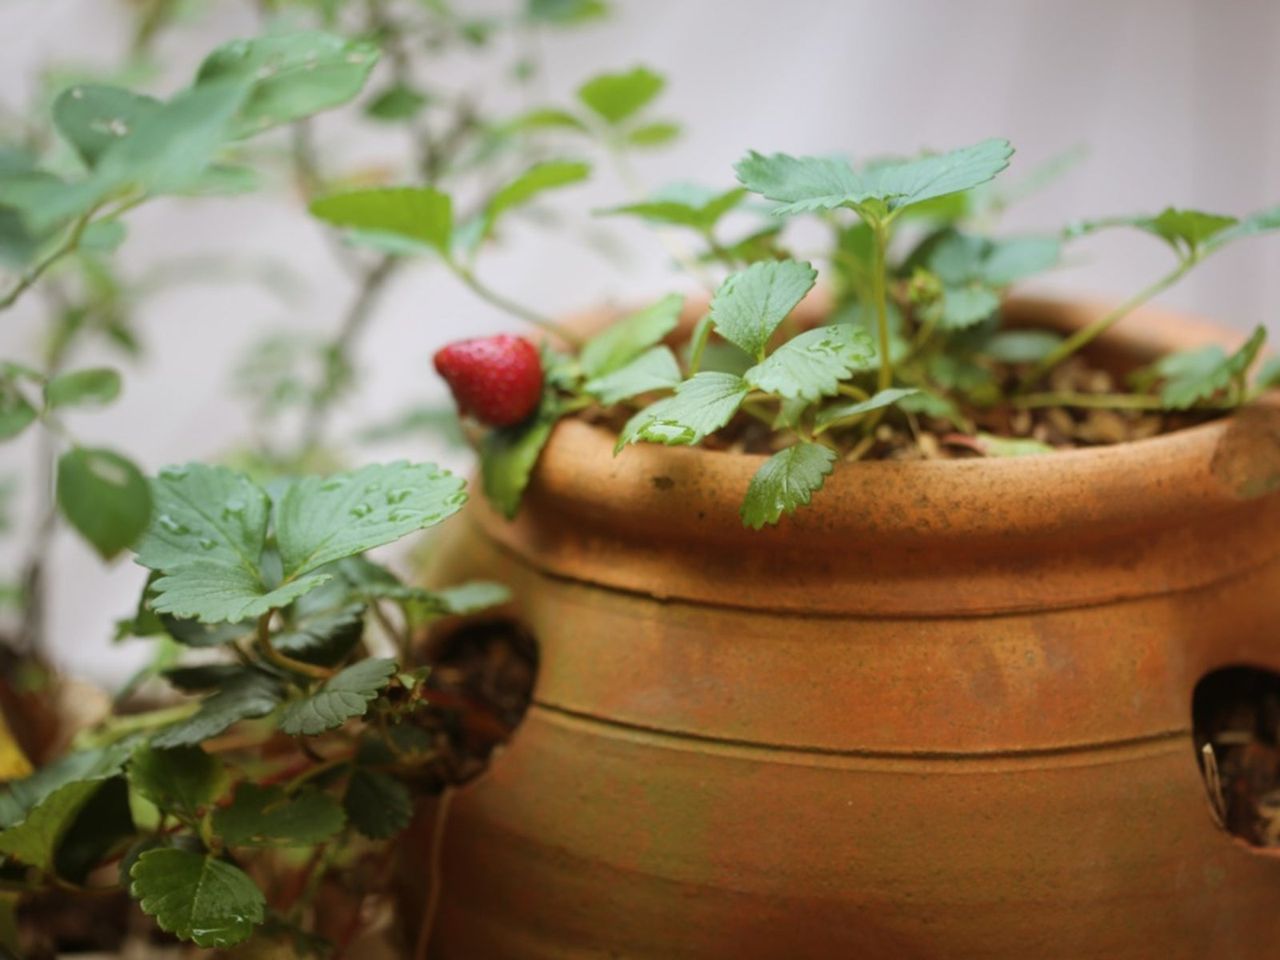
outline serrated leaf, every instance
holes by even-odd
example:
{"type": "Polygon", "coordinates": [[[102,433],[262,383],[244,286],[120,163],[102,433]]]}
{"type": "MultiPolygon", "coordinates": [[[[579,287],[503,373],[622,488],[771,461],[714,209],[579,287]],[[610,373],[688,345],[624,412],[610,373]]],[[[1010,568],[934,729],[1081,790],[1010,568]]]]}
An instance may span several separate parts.
{"type": "Polygon", "coordinates": [[[862,416],[872,411],[893,405],[903,399],[919,393],[915,388],[888,388],[875,394],[866,400],[831,405],[818,412],[815,418],[815,432],[822,432],[837,423],[862,416]]]}
{"type": "Polygon", "coordinates": [[[336,226],[360,231],[376,237],[389,237],[414,245],[420,250],[430,249],[447,256],[453,231],[452,202],[449,195],[430,187],[402,187],[356,190],[322,197],[312,202],[309,209],[313,215],[336,226]]]}
{"type": "Polygon", "coordinates": [[[339,726],[347,720],[365,714],[369,704],[395,673],[397,667],[393,660],[382,658],[370,658],[356,663],[327,680],[314,692],[307,696],[287,703],[281,714],[279,726],[282,732],[291,735],[314,735],[339,726]]]}
{"type": "Polygon", "coordinates": [[[251,878],[237,867],[207,855],[179,849],[165,848],[143,852],[130,871],[132,880],[131,891],[145,913],[154,917],[161,929],[205,948],[226,948],[246,940],[264,917],[266,899],[251,878]]]}
{"type": "Polygon", "coordinates": [[[582,389],[606,406],[655,390],[672,389],[681,382],[682,376],[677,359],[668,346],[658,346],[645,352],[624,367],[586,382],[582,389]]]}
{"type": "Polygon", "coordinates": [[[798,443],[771,456],[758,470],[751,481],[740,512],[745,525],[757,530],[766,525],[776,523],[784,513],[790,514],[800,507],[809,504],[813,493],[820,489],[833,468],[838,454],[828,447],[814,443],[798,443]]]}
{"type": "Polygon", "coordinates": [[[498,218],[506,212],[529,203],[546,191],[572,185],[586,180],[590,174],[590,165],[584,162],[559,160],[542,162],[530,168],[497,191],[486,205],[482,236],[489,234],[498,218]]]}
{"type": "Polygon", "coordinates": [[[657,97],[665,86],[665,78],[644,67],[636,67],[626,72],[601,74],[589,80],[578,89],[578,98],[585,106],[611,125],[615,125],[629,118],[657,97]]]}
{"type": "Polygon", "coordinates": [[[727,424],[739,408],[751,387],[740,377],[725,373],[701,372],[678,386],[674,396],[664,398],[641,410],[630,419],[621,431],[615,447],[615,454],[628,444],[642,440],[669,445],[693,445],[727,424]]]}
{"type": "Polygon", "coordinates": [[[47,873],[53,873],[55,855],[61,838],[71,826],[80,810],[105,783],[106,779],[86,779],[67,783],[58,787],[34,805],[19,822],[0,832],[0,853],[47,873]]]}
{"type": "Polygon", "coordinates": [[[58,131],[76,151],[87,166],[93,167],[108,148],[135,128],[141,119],[159,110],[163,104],[154,98],[113,86],[81,84],[63,91],[53,102],[52,119],[58,131]]]}
{"type": "Polygon", "coordinates": [[[260,565],[267,531],[269,504],[265,492],[244,476],[226,468],[195,464],[163,470],[150,484],[154,505],[153,519],[137,549],[137,562],[164,575],[153,583],[152,610],[206,623],[241,622],[286,605],[325,581],[324,576],[312,576],[271,590],[264,580],[260,565]]]}
{"type": "Polygon", "coordinates": [[[712,230],[722,217],[739,204],[747,192],[744,187],[722,192],[711,191],[691,184],[679,183],[670,185],[657,192],[648,201],[612,208],[603,212],[614,214],[634,215],[651,222],[689,227],[703,232],[712,230]]]}
{"type": "Polygon", "coordinates": [[[197,83],[234,80],[251,86],[242,106],[231,134],[240,138],[344,104],[358,95],[379,57],[379,49],[366,40],[349,40],[319,31],[265,36],[229,42],[213,50],[199,67],[197,83]]]}
{"type": "Polygon", "coordinates": [[[56,409],[71,406],[101,406],[111,403],[119,396],[121,389],[121,378],[118,372],[110,368],[89,368],[71,372],[57,376],[47,382],[44,390],[46,402],[50,408],[56,409]]]}
{"type": "Polygon", "coordinates": [[[1169,409],[1182,410],[1189,409],[1200,402],[1209,400],[1237,383],[1243,383],[1249,369],[1256,359],[1266,339],[1266,327],[1258,326],[1250,337],[1240,348],[1229,355],[1218,345],[1167,355],[1151,367],[1164,381],[1160,391],[1161,402],[1169,409]]]}
{"type": "Polygon", "coordinates": [[[762,361],[769,340],[780,324],[804,298],[816,282],[817,273],[809,263],[792,260],[759,262],[728,277],[715,293],[710,306],[711,320],[717,334],[762,361]]]}
{"type": "Polygon", "coordinates": [[[213,831],[229,846],[295,846],[312,845],[324,841],[342,829],[345,819],[342,806],[330,796],[313,789],[305,789],[290,797],[280,786],[262,786],[244,781],[237,788],[231,804],[213,811],[212,823],[213,831]]]}
{"type": "Polygon", "coordinates": [[[753,151],[734,167],[739,179],[751,191],[782,204],[775,212],[783,215],[846,206],[858,207],[872,200],[883,204],[888,213],[930,199],[970,189],[989,181],[1006,168],[1014,150],[1006,140],[992,139],[942,154],[928,154],[909,160],[880,163],[856,172],[847,162],[839,158],[797,157],[781,154],[765,156],[753,151]]]}
{"type": "Polygon", "coordinates": [[[198,819],[204,809],[223,794],[229,785],[229,778],[221,761],[195,746],[164,749],[144,745],[133,755],[128,768],[128,781],[136,791],[163,811],[175,812],[191,821],[198,819]]]}
{"type": "Polygon", "coordinates": [[[559,416],[555,409],[544,404],[544,409],[535,417],[523,424],[489,431],[483,438],[480,445],[480,462],[482,487],[487,498],[496,509],[509,519],[515,516],[533,470],[559,416]]]}
{"type": "Polygon", "coordinates": [[[201,703],[196,713],[190,717],[162,729],[151,738],[151,746],[164,749],[197,745],[225,731],[239,721],[267,716],[279,705],[283,694],[278,682],[265,674],[253,670],[232,679],[201,703]]]}
{"type": "Polygon", "coordinates": [[[864,367],[877,354],[871,338],[865,331],[847,324],[839,324],[806,331],[783,344],[762,362],[746,372],[743,377],[752,387],[789,399],[812,401],[837,393],[839,383],[864,367]]]}
{"type": "Polygon", "coordinates": [[[0,828],[7,828],[21,822],[30,811],[63,786],[82,781],[102,781],[120,773],[132,750],[132,744],[118,743],[106,747],[70,753],[41,768],[28,777],[9,783],[0,796],[0,828]]]}
{"type": "Polygon", "coordinates": [[[612,324],[587,342],[581,350],[579,361],[584,374],[588,379],[597,378],[620,369],[651,347],[658,344],[677,327],[684,298],[676,293],[665,297],[646,308],[612,324]]]}
{"type": "Polygon", "coordinates": [[[361,834],[372,839],[388,839],[402,832],[411,822],[413,811],[412,799],[408,789],[403,783],[382,772],[358,767],[350,777],[343,801],[343,807],[349,820],[361,834]]]}
{"type": "Polygon", "coordinates": [[[276,509],[276,539],[287,580],[307,574],[326,564],[380,546],[437,523],[456,512],[466,500],[464,480],[432,465],[401,462],[377,464],[326,478],[308,476],[290,483],[276,509]]]}
{"type": "Polygon", "coordinates": [[[139,539],[146,530],[151,516],[152,497],[145,478],[129,460],[109,450],[86,448],[73,448],[58,459],[56,486],[57,503],[62,514],[104,559],[111,559],[139,539]]]}

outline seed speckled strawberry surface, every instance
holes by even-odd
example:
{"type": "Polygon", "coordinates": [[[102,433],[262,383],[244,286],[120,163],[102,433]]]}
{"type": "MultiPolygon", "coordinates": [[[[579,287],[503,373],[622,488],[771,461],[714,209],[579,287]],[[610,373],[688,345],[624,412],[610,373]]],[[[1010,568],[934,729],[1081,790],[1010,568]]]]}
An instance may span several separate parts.
{"type": "Polygon", "coordinates": [[[500,427],[513,425],[526,419],[537,410],[542,396],[543,372],[538,349],[524,338],[503,334],[455,342],[442,348],[434,356],[435,368],[448,384],[461,412],[491,426],[500,427]]]}

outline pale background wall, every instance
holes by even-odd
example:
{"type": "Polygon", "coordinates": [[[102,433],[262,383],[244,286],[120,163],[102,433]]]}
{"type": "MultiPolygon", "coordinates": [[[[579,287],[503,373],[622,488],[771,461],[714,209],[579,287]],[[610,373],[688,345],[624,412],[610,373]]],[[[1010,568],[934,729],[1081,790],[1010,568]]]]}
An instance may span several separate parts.
{"type": "MultiPolygon", "coordinates": [[[[1280,200],[1280,3],[1267,0],[621,0],[621,10],[610,22],[545,43],[545,90],[564,99],[580,79],[602,69],[647,62],[671,77],[661,111],[686,121],[690,131],[677,146],[642,163],[641,176],[654,187],[673,177],[728,184],[731,164],[746,148],[861,154],[959,145],[990,135],[1008,136],[1019,149],[1014,173],[1078,143],[1090,146],[1088,159],[1058,186],[1026,203],[1010,217],[1010,227],[1051,227],[1078,216],[1150,210],[1172,203],[1240,213],[1280,200]]],[[[331,331],[349,289],[317,228],[288,194],[201,203],[158,202],[135,216],[125,262],[140,270],[157,255],[222,251],[242,258],[281,257],[306,281],[300,301],[285,305],[253,285],[229,283],[182,288],[150,301],[142,318],[150,349],[143,367],[128,372],[126,395],[116,407],[75,421],[85,437],[127,450],[148,467],[215,454],[246,435],[246,413],[226,399],[230,363],[259,330],[282,323],[331,331]]],[[[419,397],[443,395],[428,365],[433,348],[463,333],[510,328],[511,323],[426,266],[404,275],[391,291],[359,357],[370,376],[343,412],[346,422],[365,422],[419,397]]],[[[666,262],[648,233],[623,231],[628,259],[621,264],[568,239],[541,240],[518,230],[504,249],[487,255],[480,270],[493,284],[546,312],[568,311],[603,299],[640,297],[664,289],[666,262]]],[[[56,654],[75,672],[118,680],[140,659],[142,648],[109,648],[109,621],[126,611],[141,573],[126,561],[105,570],[73,536],[63,533],[55,542],[52,629],[56,654]]],[[[111,62],[123,39],[110,0],[0,0],[0,102],[19,104],[35,68],[50,61],[111,62]]],[[[1270,240],[1227,252],[1169,295],[1165,301],[1243,328],[1280,314],[1280,241],[1270,240]]],[[[1105,295],[1129,293],[1162,271],[1166,256],[1152,241],[1117,234],[1076,249],[1074,263],[1045,282],[1056,290],[1105,295]]],[[[254,30],[248,2],[222,1],[202,28],[165,41],[165,58],[193,65],[214,41],[254,30]]],[[[329,117],[321,130],[334,168],[396,151],[394,138],[351,135],[342,117],[329,117]]],[[[32,345],[34,315],[21,309],[0,318],[0,356],[22,355],[32,345]]],[[[603,174],[596,183],[561,199],[579,214],[625,197],[617,182],[603,174]]],[[[27,471],[32,452],[29,442],[0,447],[0,473],[27,471]]],[[[420,446],[374,451],[379,456],[436,454],[420,446]]]]}

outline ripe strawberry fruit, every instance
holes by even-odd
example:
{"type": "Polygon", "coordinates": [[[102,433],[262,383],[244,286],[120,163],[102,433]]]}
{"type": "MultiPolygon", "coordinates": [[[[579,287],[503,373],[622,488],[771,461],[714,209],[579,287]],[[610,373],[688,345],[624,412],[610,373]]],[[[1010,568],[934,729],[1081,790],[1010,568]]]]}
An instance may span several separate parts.
{"type": "Polygon", "coordinates": [[[509,426],[527,419],[538,408],[542,395],[544,377],[538,349],[527,340],[509,334],[458,341],[443,347],[434,356],[435,368],[448,384],[461,412],[491,426],[509,426]]]}

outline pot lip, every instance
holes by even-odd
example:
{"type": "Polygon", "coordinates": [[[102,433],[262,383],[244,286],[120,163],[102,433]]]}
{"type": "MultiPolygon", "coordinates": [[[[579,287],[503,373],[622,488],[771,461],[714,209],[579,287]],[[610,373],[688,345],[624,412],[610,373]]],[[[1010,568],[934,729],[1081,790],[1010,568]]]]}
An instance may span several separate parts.
{"type": "MultiPolygon", "coordinates": [[[[1280,408],[1273,396],[1255,404],[1271,443],[1259,444],[1258,417],[1237,412],[1209,422],[1141,440],[1026,457],[912,461],[871,460],[837,466],[811,504],[764,531],[744,530],[737,509],[753,473],[768,456],[636,443],[613,457],[614,432],[570,417],[557,424],[531,479],[527,512],[551,512],[585,519],[596,525],[682,539],[710,536],[718,541],[803,532],[807,540],[838,532],[843,543],[851,532],[934,540],[945,536],[1006,538],[1017,533],[1075,530],[1076,537],[1110,527],[1166,526],[1188,511],[1220,510],[1280,485],[1280,453],[1256,457],[1255,447],[1277,448],[1275,420],[1280,408]]],[[[1148,306],[1133,313],[1097,342],[1100,349],[1122,354],[1149,355],[1210,344],[1231,347],[1245,336],[1161,307],[1148,306]]],[[[1030,322],[1068,330],[1082,326],[1108,307],[1102,302],[1078,299],[1019,297],[1008,300],[1006,314],[1013,326],[1030,322]]],[[[617,312],[599,310],[576,319],[578,329],[588,329],[617,312]]],[[[801,309],[820,310],[823,304],[808,302],[801,309]]],[[[695,303],[683,320],[700,315],[695,303]]]]}

